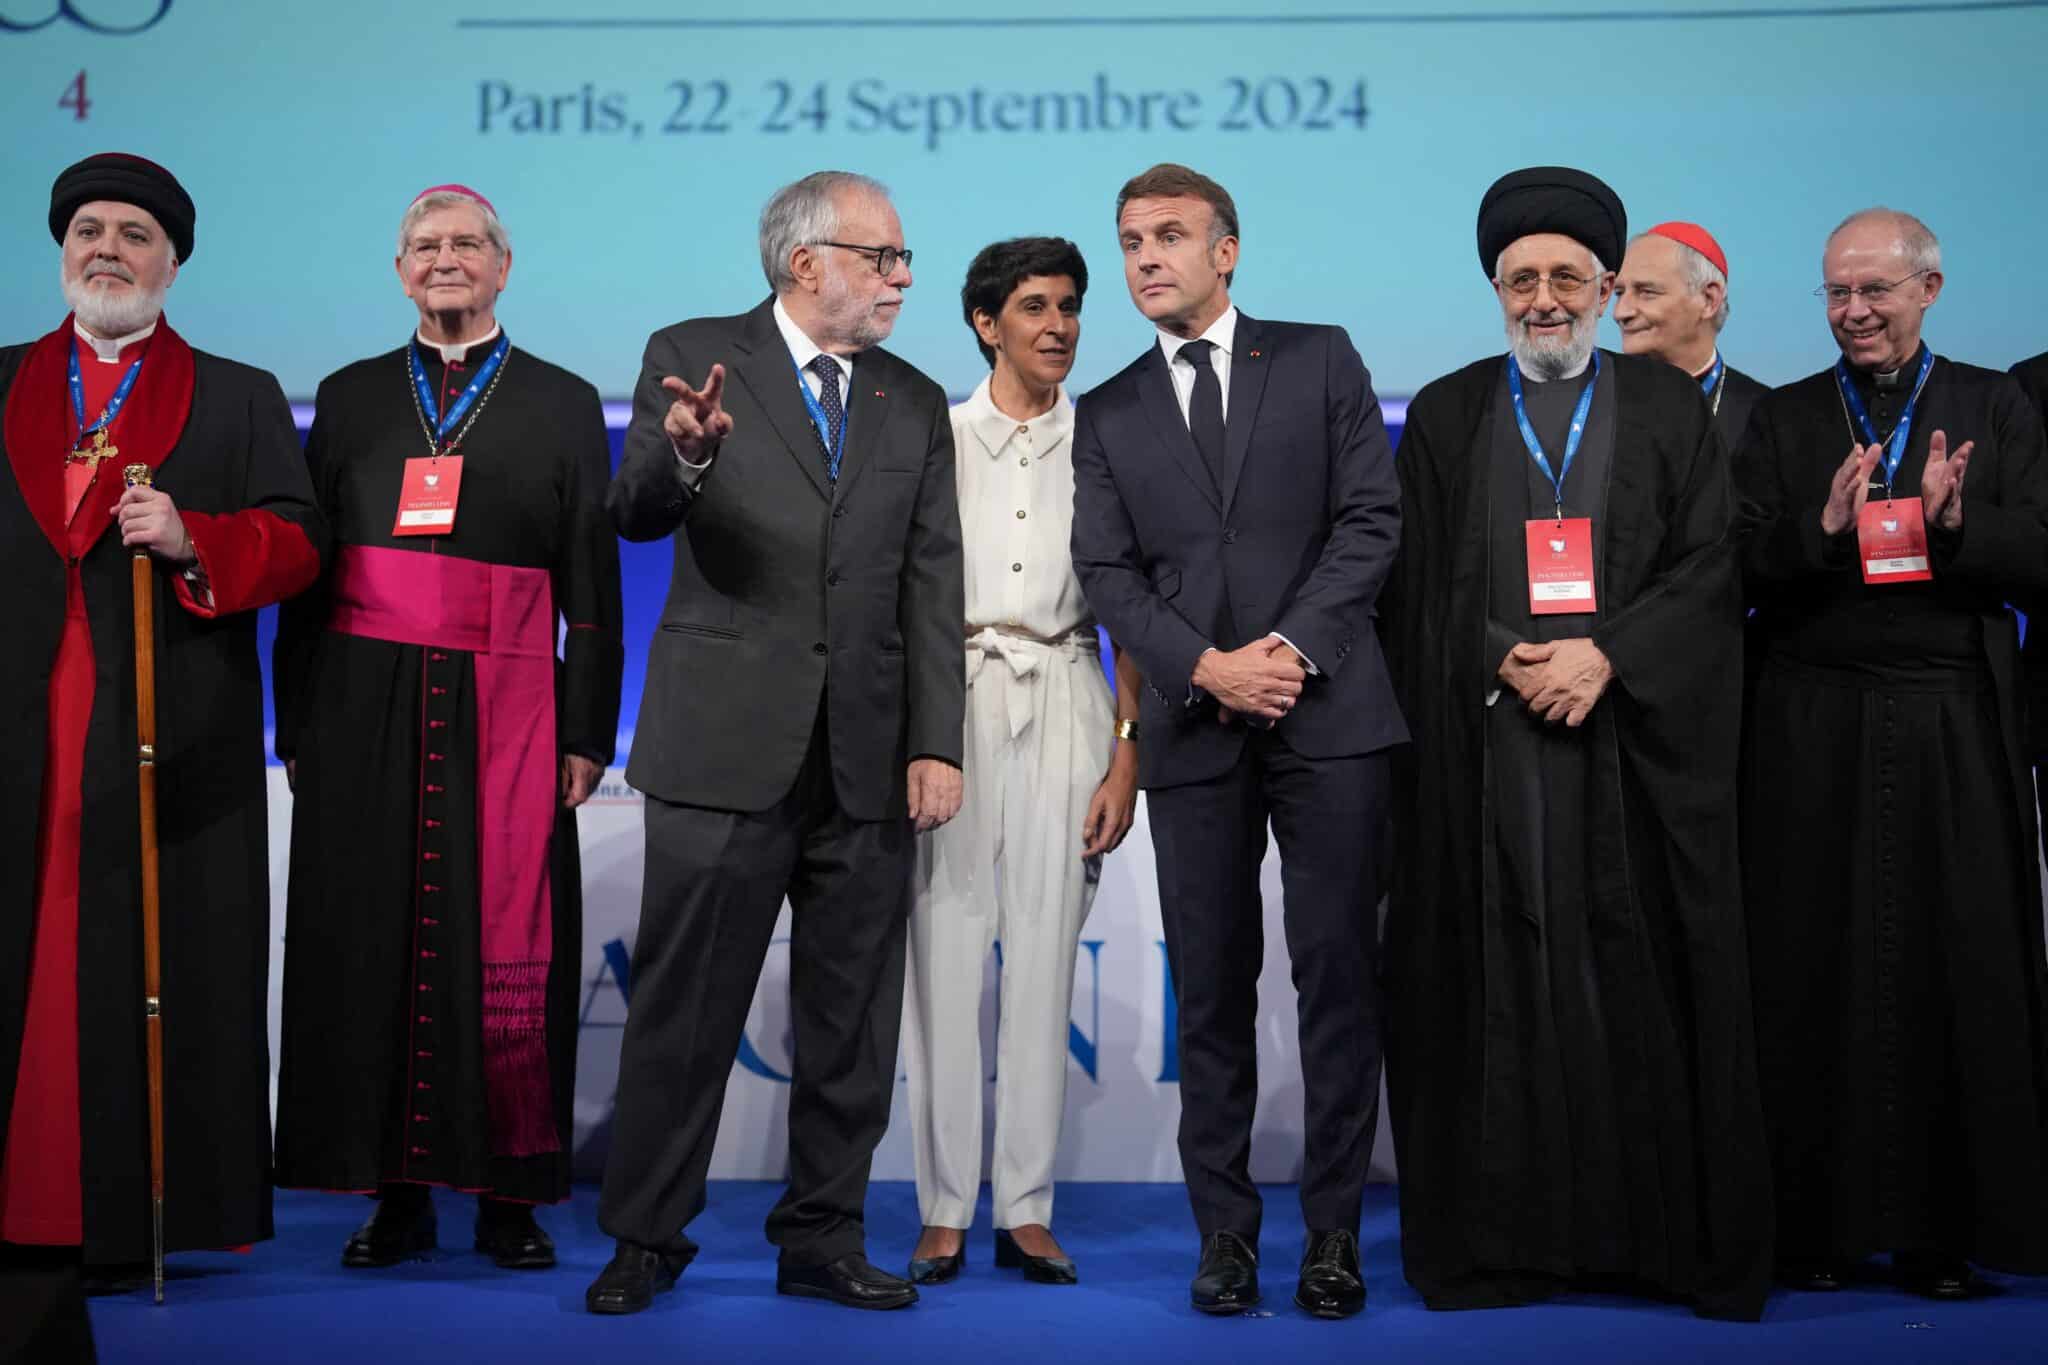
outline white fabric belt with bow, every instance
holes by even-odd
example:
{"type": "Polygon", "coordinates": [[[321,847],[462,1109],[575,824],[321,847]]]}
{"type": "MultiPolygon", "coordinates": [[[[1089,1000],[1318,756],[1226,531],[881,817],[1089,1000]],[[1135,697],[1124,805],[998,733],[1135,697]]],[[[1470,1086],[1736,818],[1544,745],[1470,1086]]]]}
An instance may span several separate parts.
{"type": "MultiPolygon", "coordinates": [[[[1013,627],[986,626],[966,637],[966,682],[971,689],[988,657],[1001,657],[1015,682],[1026,682],[1037,675],[1042,661],[1055,653],[1072,659],[1085,652],[1092,656],[1099,646],[1093,626],[1083,627],[1050,641],[1013,627]]],[[[1006,691],[1005,706],[1010,738],[1015,741],[1030,725],[1033,710],[1028,690],[1013,686],[1006,691]]]]}

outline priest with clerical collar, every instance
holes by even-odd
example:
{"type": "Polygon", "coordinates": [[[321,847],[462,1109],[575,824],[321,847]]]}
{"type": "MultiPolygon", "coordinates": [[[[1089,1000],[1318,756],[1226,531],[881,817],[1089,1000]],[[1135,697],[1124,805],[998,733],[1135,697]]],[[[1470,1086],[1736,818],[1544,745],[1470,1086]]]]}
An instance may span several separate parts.
{"type": "Polygon", "coordinates": [[[1671,221],[1656,225],[1631,239],[1615,282],[1613,313],[1625,353],[1651,356],[1679,366],[1701,383],[1725,444],[1731,448],[1741,437],[1755,403],[1769,388],[1725,362],[1717,343],[1729,317],[1729,263],[1721,246],[1705,228],[1691,222],[1671,221]]]}
{"type": "Polygon", "coordinates": [[[318,499],[335,526],[336,552],[319,586],[283,613],[276,648],[277,748],[295,783],[276,1150],[280,1184],[377,1194],[379,1207],[343,1247],[344,1266],[384,1267],[437,1245],[433,1186],[478,1194],[475,1246],[504,1269],[552,1266],[555,1248],[532,1210],[569,1197],[582,894],[574,810],[589,797],[614,753],[622,663],[619,561],[604,498],[611,463],[600,401],[591,384],[511,344],[495,313],[512,268],[510,241],[493,203],[472,188],[442,184],[419,193],[401,217],[395,267],[418,321],[400,348],[348,365],[321,383],[306,453],[318,499]]]}
{"type": "Polygon", "coordinates": [[[272,1235],[268,1140],[266,783],[260,752],[263,717],[255,610],[302,590],[317,574],[325,538],[284,396],[271,374],[196,350],[164,318],[164,297],[194,253],[195,203],[169,170],[138,157],[108,152],[72,164],[53,184],[48,217],[71,315],[39,341],[1,349],[0,574],[10,602],[7,648],[0,652],[0,750],[10,757],[0,788],[0,1244],[77,1248],[89,1275],[117,1283],[136,1279],[152,1251],[150,1133],[146,1074],[132,558],[145,551],[158,567],[154,626],[165,1134],[164,1242],[170,1252],[248,1244],[272,1235]],[[150,468],[155,487],[123,487],[131,465],[150,468]]]}
{"type": "Polygon", "coordinates": [[[1609,186],[1581,170],[1540,166],[1506,175],[1483,196],[1476,235],[1509,346],[1426,386],[1411,403],[1399,452],[1404,535],[1381,615],[1397,688],[1415,740],[1405,762],[1385,944],[1389,1100],[1402,1184],[1402,1249],[1406,1275],[1432,1309],[1530,1303],[1581,1287],[1621,1287],[1680,1298],[1702,1315],[1755,1320],[1769,1283],[1770,1201],[1737,887],[1735,783],[1741,696],[1741,620],[1727,463],[1701,386],[1670,364],[1594,348],[1626,235],[1624,207],[1609,186]]]}
{"type": "Polygon", "coordinates": [[[1905,1288],[1944,1299],[1974,1292],[1973,1264],[2029,1275],[2048,1272],[2048,989],[2017,621],[2009,602],[2034,608],[2048,590],[2048,460],[2040,417],[2012,377],[1934,354],[1921,330],[1946,281],[1936,236],[1914,216],[1881,207],[1852,214],[1826,239],[1818,296],[1840,354],[1823,370],[1764,397],[1734,461],[1749,532],[1745,552],[1753,691],[1745,737],[1742,835],[1761,1071],[1775,1167],[1781,1271],[1805,1289],[1840,1288],[1866,1259],[1885,1252],[1905,1288]]]}

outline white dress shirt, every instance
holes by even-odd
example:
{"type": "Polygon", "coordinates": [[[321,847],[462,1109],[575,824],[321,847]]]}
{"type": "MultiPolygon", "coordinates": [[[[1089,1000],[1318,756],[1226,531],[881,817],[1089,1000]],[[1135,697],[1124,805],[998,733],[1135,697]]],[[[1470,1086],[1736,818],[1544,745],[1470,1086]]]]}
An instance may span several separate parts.
{"type": "MultiPolygon", "coordinates": [[[[1238,312],[1233,304],[1197,339],[1215,343],[1209,357],[1221,388],[1223,414],[1227,422],[1230,390],[1230,365],[1238,312]]],[[[1191,400],[1196,377],[1192,359],[1181,360],[1178,353],[1190,340],[1174,335],[1162,328],[1158,332],[1158,342],[1167,361],[1169,374],[1184,422],[1190,419],[1191,400]]]]}
{"type": "Polygon", "coordinates": [[[1071,450],[1073,407],[1062,387],[1049,411],[1024,422],[1000,412],[990,397],[991,379],[984,378],[968,399],[950,410],[956,454],[957,491],[962,537],[966,627],[969,635],[989,626],[1019,630],[1043,640],[1056,640],[1094,623],[1069,553],[1075,486],[1071,450]]]}
{"type": "MultiPolygon", "coordinates": [[[[792,320],[779,295],[772,304],[772,316],[802,381],[814,399],[822,398],[822,379],[810,367],[817,356],[826,353],[792,320]]],[[[840,391],[843,411],[850,422],[852,357],[833,354],[831,358],[841,371],[840,391]]],[[[715,456],[700,463],[693,463],[683,458],[680,449],[675,448],[683,482],[694,490],[711,466],[715,456]]]]}

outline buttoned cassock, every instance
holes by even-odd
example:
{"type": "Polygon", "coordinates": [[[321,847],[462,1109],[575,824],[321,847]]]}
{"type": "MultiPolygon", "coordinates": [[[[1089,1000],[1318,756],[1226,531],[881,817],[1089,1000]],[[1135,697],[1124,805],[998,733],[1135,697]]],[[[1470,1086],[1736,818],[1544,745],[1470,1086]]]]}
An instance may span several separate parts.
{"type": "Polygon", "coordinates": [[[997,1033],[993,1221],[998,1229],[1051,1222],[1054,1162],[1064,1107],[1070,1006],[1078,936],[1094,899],[1101,859],[1082,859],[1082,822],[1106,770],[1113,741],[1114,709],[1100,660],[1094,623],[1067,550],[1073,511],[1072,408],[1063,390],[1048,412],[1021,424],[994,407],[986,380],[952,412],[964,553],[967,696],[963,805],[960,817],[919,839],[909,940],[904,1029],[919,1208],[925,1226],[970,1226],[981,1175],[983,1066],[979,1021],[983,969],[993,942],[1000,942],[1001,1010],[997,1033]]]}

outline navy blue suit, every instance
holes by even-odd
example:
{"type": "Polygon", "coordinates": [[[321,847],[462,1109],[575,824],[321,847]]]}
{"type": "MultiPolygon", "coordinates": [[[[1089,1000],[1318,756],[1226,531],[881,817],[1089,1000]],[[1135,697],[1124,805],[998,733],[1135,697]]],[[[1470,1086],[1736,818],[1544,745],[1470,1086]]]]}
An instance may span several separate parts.
{"type": "Polygon", "coordinates": [[[1371,380],[1342,328],[1257,321],[1240,313],[1233,338],[1221,486],[1196,450],[1159,347],[1080,399],[1076,412],[1073,560],[1094,613],[1142,668],[1140,768],[1158,868],[1163,919],[1179,1009],[1183,1104],[1180,1151],[1199,1230],[1257,1238],[1261,1207],[1247,1167],[1256,1085],[1256,982],[1264,945],[1258,879],[1269,819],[1281,846],[1287,940],[1298,994],[1307,1133],[1300,1193],[1311,1230],[1354,1230],[1376,1122],[1379,1072],[1376,917],[1388,787],[1386,750],[1408,738],[1374,628],[1375,603],[1399,543],[1399,485],[1371,380]],[[1246,725],[1190,686],[1196,662],[1208,647],[1229,651],[1272,633],[1286,637],[1315,668],[1292,712],[1269,730],[1246,725]]]}

